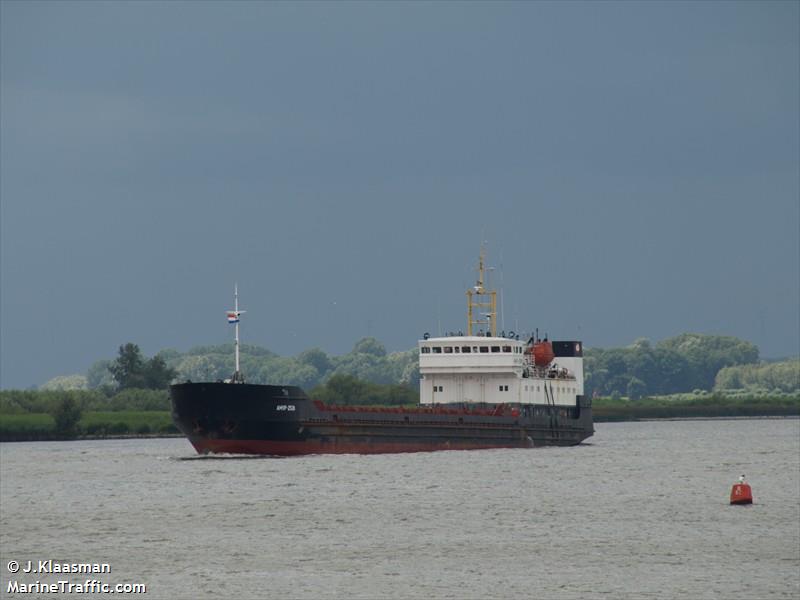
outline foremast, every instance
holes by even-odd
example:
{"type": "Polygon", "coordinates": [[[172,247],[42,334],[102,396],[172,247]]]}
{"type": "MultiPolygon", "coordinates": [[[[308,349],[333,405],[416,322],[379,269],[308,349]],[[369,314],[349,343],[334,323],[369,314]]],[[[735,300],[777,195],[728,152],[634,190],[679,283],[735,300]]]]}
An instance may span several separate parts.
{"type": "Polygon", "coordinates": [[[244,383],[244,377],[240,369],[240,348],[239,329],[240,315],[247,311],[239,310],[238,295],[238,283],[235,283],[234,292],[234,309],[227,311],[228,324],[234,324],[235,328],[235,339],[234,343],[235,355],[235,370],[233,375],[230,380],[231,383],[244,383]]]}

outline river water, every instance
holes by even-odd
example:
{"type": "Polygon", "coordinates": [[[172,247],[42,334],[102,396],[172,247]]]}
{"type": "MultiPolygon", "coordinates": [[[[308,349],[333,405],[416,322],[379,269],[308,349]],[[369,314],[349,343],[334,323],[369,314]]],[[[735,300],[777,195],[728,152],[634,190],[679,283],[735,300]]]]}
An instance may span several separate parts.
{"type": "Polygon", "coordinates": [[[86,581],[86,574],[9,573],[8,561],[40,561],[108,563],[112,573],[87,576],[109,584],[144,583],[147,598],[614,598],[800,598],[800,419],[753,419],[596,424],[597,434],[580,447],[448,452],[369,456],[341,455],[277,458],[198,457],[184,438],[0,444],[0,597],[38,596],[9,591],[9,583],[86,581]],[[753,487],[754,505],[729,506],[730,487],[743,472],[753,487]]]}

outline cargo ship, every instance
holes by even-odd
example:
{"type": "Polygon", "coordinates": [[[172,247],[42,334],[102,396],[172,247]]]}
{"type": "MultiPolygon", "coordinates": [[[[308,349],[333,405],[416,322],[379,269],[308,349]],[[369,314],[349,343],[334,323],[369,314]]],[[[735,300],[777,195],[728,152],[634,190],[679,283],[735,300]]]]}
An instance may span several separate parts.
{"type": "Polygon", "coordinates": [[[360,454],[577,445],[594,433],[590,398],[583,393],[583,344],[577,340],[561,341],[496,331],[496,292],[484,286],[484,253],[481,249],[476,285],[467,291],[467,331],[434,337],[426,333],[418,342],[420,377],[420,402],[415,407],[332,405],[310,397],[299,386],[247,384],[239,366],[239,319],[238,293],[235,289],[234,310],[227,312],[228,320],[235,325],[235,371],[229,379],[213,382],[187,382],[170,385],[173,420],[198,453],[256,454],[281,456],[336,453],[356,453],[360,454]]]}

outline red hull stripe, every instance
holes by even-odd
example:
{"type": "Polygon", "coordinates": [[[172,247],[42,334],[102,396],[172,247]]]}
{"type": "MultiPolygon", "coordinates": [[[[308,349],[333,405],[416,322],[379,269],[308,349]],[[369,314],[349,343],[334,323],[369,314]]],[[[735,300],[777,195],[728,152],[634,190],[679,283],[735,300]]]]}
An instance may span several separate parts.
{"type": "Polygon", "coordinates": [[[393,442],[380,442],[360,443],[341,440],[325,443],[318,440],[304,441],[237,440],[232,439],[194,439],[190,442],[200,454],[210,453],[251,454],[282,456],[289,456],[313,454],[366,454],[423,452],[443,450],[467,450],[476,449],[529,447],[529,443],[509,444],[485,443],[458,441],[439,441],[407,443],[393,442]]]}

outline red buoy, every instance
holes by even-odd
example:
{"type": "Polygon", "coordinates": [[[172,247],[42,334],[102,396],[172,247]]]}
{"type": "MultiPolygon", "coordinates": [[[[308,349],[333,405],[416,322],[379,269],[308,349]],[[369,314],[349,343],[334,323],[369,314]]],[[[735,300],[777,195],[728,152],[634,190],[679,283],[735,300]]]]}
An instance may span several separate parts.
{"type": "Polygon", "coordinates": [[[750,485],[743,482],[733,484],[730,497],[730,504],[753,504],[752,491],[750,485]]]}

